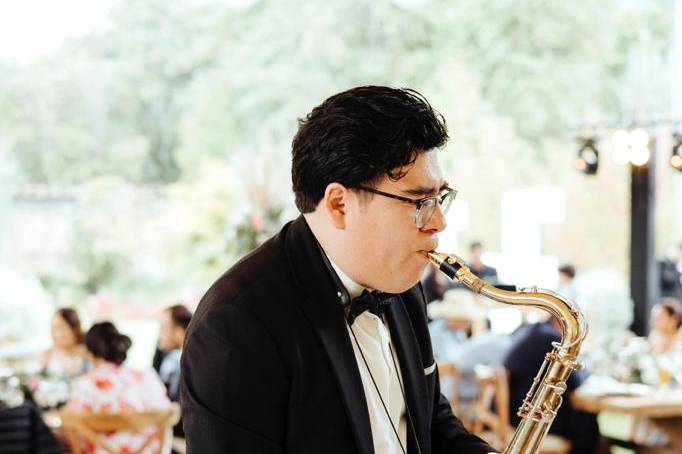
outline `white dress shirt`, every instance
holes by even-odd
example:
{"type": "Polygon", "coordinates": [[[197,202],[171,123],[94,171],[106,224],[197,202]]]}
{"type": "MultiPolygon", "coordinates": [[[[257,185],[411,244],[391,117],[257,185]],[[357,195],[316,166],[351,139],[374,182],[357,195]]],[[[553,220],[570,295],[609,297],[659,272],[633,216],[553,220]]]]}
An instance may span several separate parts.
{"type": "MultiPolygon", "coordinates": [[[[352,326],[347,327],[362,380],[369,416],[375,454],[402,454],[401,444],[407,450],[406,439],[407,425],[404,400],[400,385],[402,381],[399,362],[393,350],[397,372],[391,357],[391,336],[383,320],[370,312],[366,311],[356,318],[352,326]],[[361,349],[392,419],[390,422],[361,354],[361,349]],[[399,431],[400,443],[396,438],[392,425],[399,431]]],[[[330,263],[348,292],[351,299],[360,295],[365,288],[352,280],[329,258],[330,263]]],[[[487,454],[497,454],[495,451],[487,454]]]]}
{"type": "MultiPolygon", "coordinates": [[[[368,409],[375,454],[403,454],[401,445],[406,448],[406,428],[405,405],[401,385],[400,367],[397,358],[391,356],[391,336],[383,320],[370,312],[366,311],[356,318],[352,326],[346,325],[361,376],[368,409]],[[390,422],[382,403],[382,397],[390,416],[390,422]],[[400,440],[397,439],[393,427],[397,430],[400,440]],[[371,378],[376,382],[376,388],[371,378]],[[362,353],[367,363],[363,360],[362,353]],[[377,392],[378,387],[381,397],[377,392]],[[370,375],[367,365],[371,371],[370,375]]],[[[330,259],[330,262],[352,299],[360,295],[365,288],[353,281],[330,259]]]]}

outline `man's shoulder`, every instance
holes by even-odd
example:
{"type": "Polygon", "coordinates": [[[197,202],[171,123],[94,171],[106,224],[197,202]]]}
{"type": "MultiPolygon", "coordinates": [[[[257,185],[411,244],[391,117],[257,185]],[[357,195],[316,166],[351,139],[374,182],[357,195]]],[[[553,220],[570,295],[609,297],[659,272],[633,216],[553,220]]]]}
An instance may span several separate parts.
{"type": "Polygon", "coordinates": [[[287,300],[287,296],[296,290],[288,263],[281,232],[271,238],[258,248],[245,256],[231,267],[212,284],[203,297],[193,318],[198,323],[209,314],[216,314],[235,309],[255,313],[266,312],[275,306],[287,300]]]}

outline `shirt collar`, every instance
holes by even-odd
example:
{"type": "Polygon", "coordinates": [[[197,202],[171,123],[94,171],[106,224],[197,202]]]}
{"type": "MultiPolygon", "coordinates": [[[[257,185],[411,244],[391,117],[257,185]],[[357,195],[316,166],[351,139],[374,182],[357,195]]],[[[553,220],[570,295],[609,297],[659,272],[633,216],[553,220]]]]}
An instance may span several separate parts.
{"type": "Polygon", "coordinates": [[[351,300],[362,294],[362,293],[366,288],[352,280],[348,275],[344,273],[336,263],[328,256],[327,256],[334,270],[337,274],[341,282],[344,286],[348,292],[351,300]]]}

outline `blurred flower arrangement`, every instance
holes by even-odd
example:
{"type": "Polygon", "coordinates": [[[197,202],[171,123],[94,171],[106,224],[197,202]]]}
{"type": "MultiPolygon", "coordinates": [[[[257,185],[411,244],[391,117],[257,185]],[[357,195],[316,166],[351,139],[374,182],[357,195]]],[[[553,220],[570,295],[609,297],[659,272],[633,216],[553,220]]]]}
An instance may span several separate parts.
{"type": "Polygon", "coordinates": [[[281,228],[282,221],[283,207],[267,207],[263,212],[257,212],[247,216],[240,222],[235,225],[234,232],[235,247],[237,255],[243,255],[255,249],[281,228]]]}
{"type": "Polygon", "coordinates": [[[582,359],[590,372],[596,375],[611,377],[619,382],[644,384],[654,386],[667,385],[682,386],[682,352],[678,351],[663,355],[655,355],[651,353],[650,347],[646,338],[637,337],[628,332],[622,333],[603,338],[590,346],[590,350],[585,352],[582,359]]]}

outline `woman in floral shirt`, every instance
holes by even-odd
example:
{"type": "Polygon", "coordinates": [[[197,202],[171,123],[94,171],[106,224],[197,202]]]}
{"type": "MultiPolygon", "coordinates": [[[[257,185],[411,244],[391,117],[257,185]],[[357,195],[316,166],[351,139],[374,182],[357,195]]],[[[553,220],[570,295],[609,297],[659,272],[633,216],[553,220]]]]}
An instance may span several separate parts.
{"type": "MultiPolygon", "coordinates": [[[[68,406],[73,411],[103,413],[131,413],[158,410],[166,408],[170,405],[163,383],[153,370],[136,370],[123,365],[131,342],[130,338],[120,333],[111,322],[102,322],[92,326],[84,338],[93,368],[86,375],[76,380],[72,388],[68,406]]],[[[135,433],[119,431],[106,435],[106,443],[120,454],[136,452],[154,430],[150,429],[135,433]]],[[[158,452],[158,442],[154,441],[142,452],[149,454],[158,452]]],[[[88,443],[85,447],[87,453],[104,454],[102,449],[96,449],[88,443]]]]}

